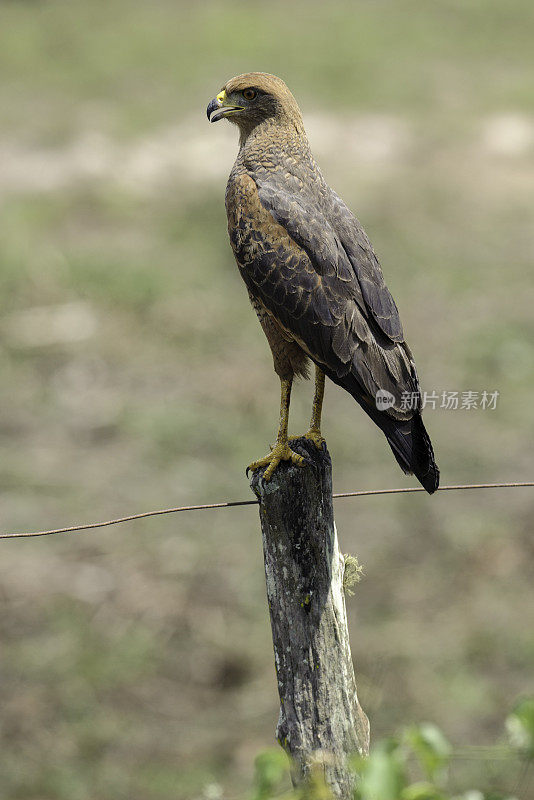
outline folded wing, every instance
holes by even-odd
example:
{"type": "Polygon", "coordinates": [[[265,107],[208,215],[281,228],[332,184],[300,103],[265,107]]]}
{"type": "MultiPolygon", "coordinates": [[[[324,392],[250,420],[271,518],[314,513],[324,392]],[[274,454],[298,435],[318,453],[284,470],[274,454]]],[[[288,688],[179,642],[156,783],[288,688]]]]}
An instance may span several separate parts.
{"type": "Polygon", "coordinates": [[[385,284],[380,266],[364,231],[344,203],[324,183],[317,187],[313,199],[301,192],[293,192],[285,174],[283,183],[267,172],[265,176],[244,174],[234,179],[228,187],[227,204],[230,237],[239,268],[249,290],[331,379],[348,390],[385,434],[401,467],[408,472],[429,472],[434,464],[431,446],[419,414],[419,389],[415,365],[404,339],[396,304],[385,284]],[[394,403],[386,410],[378,410],[375,401],[376,393],[382,389],[394,396],[394,403]],[[406,392],[410,394],[410,404],[402,403],[406,392]]]}

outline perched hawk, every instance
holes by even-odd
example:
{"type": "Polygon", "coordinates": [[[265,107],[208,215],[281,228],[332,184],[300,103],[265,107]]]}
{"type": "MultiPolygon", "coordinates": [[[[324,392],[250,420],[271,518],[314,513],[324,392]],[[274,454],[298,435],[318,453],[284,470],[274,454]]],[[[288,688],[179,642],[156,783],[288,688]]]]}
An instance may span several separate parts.
{"type": "Polygon", "coordinates": [[[280,424],[276,444],[266,457],[250,464],[250,470],[265,466],[264,480],[268,480],[282,459],[301,465],[305,460],[291,449],[287,431],[291,387],[294,376],[306,376],[308,360],[314,361],[316,377],[311,426],[306,436],[321,448],[325,442],[319,432],[325,375],[349,392],[384,434],[403,472],[415,475],[430,494],[438,488],[439,474],[430,440],[421,418],[419,385],[414,361],[404,336],[396,305],[384,281],[382,271],[369,239],[351,211],[325,181],[311,153],[299,107],[282,79],[265,73],[249,73],[232,78],[209,104],[206,113],[212,123],[224,117],[237,124],[240,134],[238,154],[225,190],[230,241],[242,276],[272,351],[275,370],[281,381],[280,424]]]}

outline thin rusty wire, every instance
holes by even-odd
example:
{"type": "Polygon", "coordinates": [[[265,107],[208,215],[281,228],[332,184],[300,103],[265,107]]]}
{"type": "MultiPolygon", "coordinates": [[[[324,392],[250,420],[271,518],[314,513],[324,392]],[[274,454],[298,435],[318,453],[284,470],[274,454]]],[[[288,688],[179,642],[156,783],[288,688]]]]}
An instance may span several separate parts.
{"type": "MultiPolygon", "coordinates": [[[[145,518],[186,511],[226,508],[240,506],[258,505],[258,500],[247,500],[245,501],[232,501],[208,504],[184,506],[144,512],[106,521],[89,523],[54,529],[30,532],[10,533],[0,534],[0,539],[23,538],[53,535],[105,527],[145,518]]],[[[339,498],[420,492],[426,491],[423,487],[408,487],[404,488],[380,489],[334,493],[333,498],[339,498]]],[[[453,485],[439,487],[438,491],[505,488],[534,487],[534,482],[511,482],[509,483],[493,483],[462,485],[453,485]]]]}

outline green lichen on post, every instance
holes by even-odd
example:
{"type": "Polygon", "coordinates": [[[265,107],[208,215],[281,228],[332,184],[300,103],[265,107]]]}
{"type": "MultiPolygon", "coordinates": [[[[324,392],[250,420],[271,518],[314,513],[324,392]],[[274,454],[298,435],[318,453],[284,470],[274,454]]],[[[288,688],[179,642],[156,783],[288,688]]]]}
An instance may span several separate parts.
{"type": "Polygon", "coordinates": [[[343,590],[347,596],[354,596],[354,588],[361,580],[363,573],[363,568],[360,564],[357,557],[349,554],[344,554],[343,590]]]}

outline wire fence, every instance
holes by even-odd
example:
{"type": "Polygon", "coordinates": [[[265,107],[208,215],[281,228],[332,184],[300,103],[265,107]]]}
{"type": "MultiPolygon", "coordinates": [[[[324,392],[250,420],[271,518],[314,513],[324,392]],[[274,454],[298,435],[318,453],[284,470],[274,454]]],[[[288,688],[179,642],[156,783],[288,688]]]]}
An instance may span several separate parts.
{"type": "MultiPolygon", "coordinates": [[[[150,517],[159,516],[181,512],[258,505],[259,500],[244,500],[242,501],[229,501],[216,503],[184,506],[154,510],[125,516],[120,518],[88,523],[53,529],[25,532],[1,533],[0,539],[7,539],[37,537],[76,532],[106,527],[150,517]]],[[[361,497],[411,493],[427,491],[422,487],[408,487],[404,488],[390,488],[334,493],[333,498],[361,497]]],[[[492,483],[458,485],[440,486],[438,492],[450,491],[505,488],[517,488],[534,487],[534,481],[524,482],[492,483]]]]}

